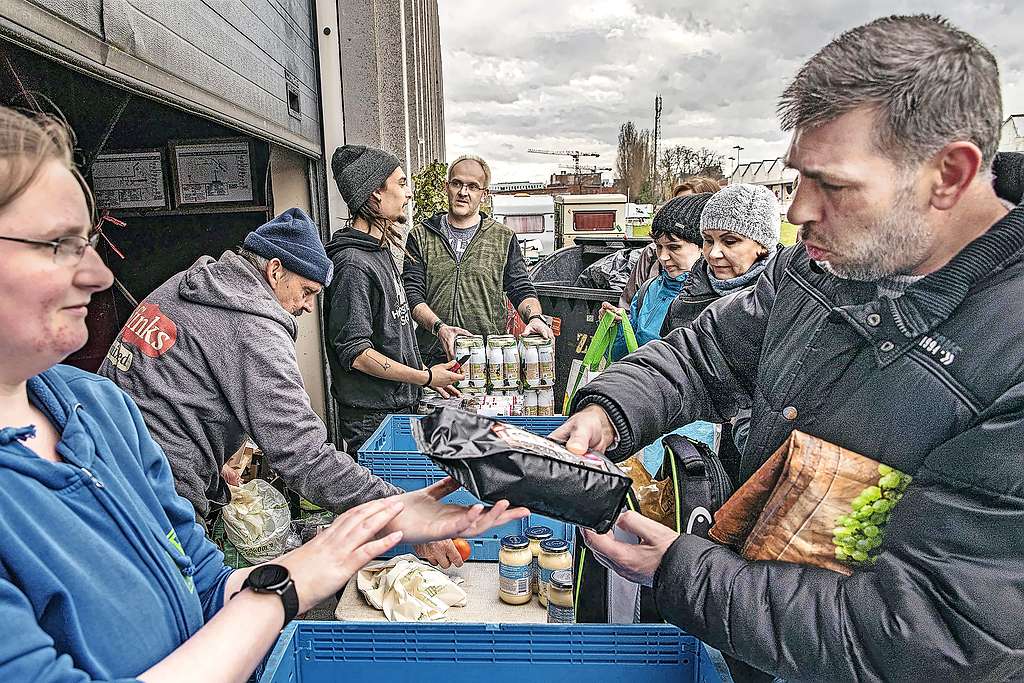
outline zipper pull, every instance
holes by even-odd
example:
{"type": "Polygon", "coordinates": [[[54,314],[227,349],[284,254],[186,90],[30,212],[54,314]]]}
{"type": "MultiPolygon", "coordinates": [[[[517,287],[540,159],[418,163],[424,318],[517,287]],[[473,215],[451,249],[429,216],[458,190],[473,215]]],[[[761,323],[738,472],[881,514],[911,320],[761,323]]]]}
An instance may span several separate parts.
{"type": "Polygon", "coordinates": [[[81,468],[84,473],[89,477],[98,489],[103,489],[105,487],[101,480],[98,479],[90,470],[85,468],[81,468]]]}

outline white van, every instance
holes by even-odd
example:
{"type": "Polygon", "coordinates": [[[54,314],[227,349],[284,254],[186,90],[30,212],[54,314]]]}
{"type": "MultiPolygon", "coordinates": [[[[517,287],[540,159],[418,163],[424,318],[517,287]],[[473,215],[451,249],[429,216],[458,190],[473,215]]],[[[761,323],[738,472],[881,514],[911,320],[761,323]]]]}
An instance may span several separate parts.
{"type": "Polygon", "coordinates": [[[576,236],[607,237],[624,236],[626,228],[627,197],[623,194],[591,194],[589,195],[556,195],[554,199],[555,221],[555,247],[560,248],[573,245],[576,236]]]}
{"type": "Polygon", "coordinates": [[[526,263],[532,263],[554,251],[555,236],[554,221],[554,203],[552,195],[545,195],[514,194],[516,195],[492,195],[493,218],[516,232],[526,263]]]}

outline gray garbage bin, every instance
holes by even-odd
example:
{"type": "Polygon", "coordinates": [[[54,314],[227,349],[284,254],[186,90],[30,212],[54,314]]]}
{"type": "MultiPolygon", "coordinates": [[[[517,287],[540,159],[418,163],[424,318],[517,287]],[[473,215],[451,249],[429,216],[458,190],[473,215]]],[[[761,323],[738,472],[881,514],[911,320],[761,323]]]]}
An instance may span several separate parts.
{"type": "Polygon", "coordinates": [[[601,258],[624,248],[642,248],[651,242],[648,238],[599,238],[577,237],[575,246],[563,248],[539,261],[531,272],[538,293],[538,297],[545,313],[560,320],[560,332],[555,345],[556,368],[555,399],[556,410],[560,410],[563,403],[569,373],[573,360],[583,358],[596,327],[602,301],[617,304],[621,290],[593,289],[573,286],[582,270],[601,258]]]}

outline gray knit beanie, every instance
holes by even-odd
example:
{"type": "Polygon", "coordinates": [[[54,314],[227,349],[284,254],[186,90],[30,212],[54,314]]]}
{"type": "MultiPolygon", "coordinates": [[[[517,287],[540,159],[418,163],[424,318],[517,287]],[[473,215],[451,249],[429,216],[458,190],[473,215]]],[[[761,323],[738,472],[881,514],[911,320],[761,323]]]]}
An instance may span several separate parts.
{"type": "Polygon", "coordinates": [[[663,235],[673,235],[697,246],[702,246],[703,240],[700,230],[700,219],[703,210],[713,193],[700,193],[673,198],[664,204],[654,216],[651,229],[651,237],[656,239],[663,235]]]}
{"type": "Polygon", "coordinates": [[[781,207],[774,193],[765,186],[749,184],[730,184],[712,196],[704,207],[700,220],[700,228],[702,232],[709,230],[727,230],[754,240],[769,250],[774,250],[779,242],[781,227],[781,207]]]}
{"type": "Polygon", "coordinates": [[[331,163],[332,172],[341,195],[348,206],[350,212],[353,216],[366,204],[373,192],[382,187],[387,179],[402,164],[397,157],[385,151],[359,145],[347,145],[336,148],[331,163]]]}

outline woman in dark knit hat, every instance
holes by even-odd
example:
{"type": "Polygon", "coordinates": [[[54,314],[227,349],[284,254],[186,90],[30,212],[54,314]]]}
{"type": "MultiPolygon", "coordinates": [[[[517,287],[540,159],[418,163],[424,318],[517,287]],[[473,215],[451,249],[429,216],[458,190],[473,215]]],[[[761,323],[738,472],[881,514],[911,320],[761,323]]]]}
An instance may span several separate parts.
{"type": "MultiPolygon", "coordinates": [[[[661,272],[642,283],[632,299],[628,315],[637,336],[638,344],[643,344],[661,337],[662,324],[670,305],[679,293],[688,279],[690,269],[695,261],[700,258],[703,241],[700,234],[700,218],[702,210],[709,200],[711,192],[673,198],[663,206],[654,217],[651,232],[661,272]]],[[[625,340],[620,332],[613,348],[613,358],[617,360],[626,354],[625,340]]],[[[623,311],[606,302],[602,306],[602,311],[623,311]]]]}

